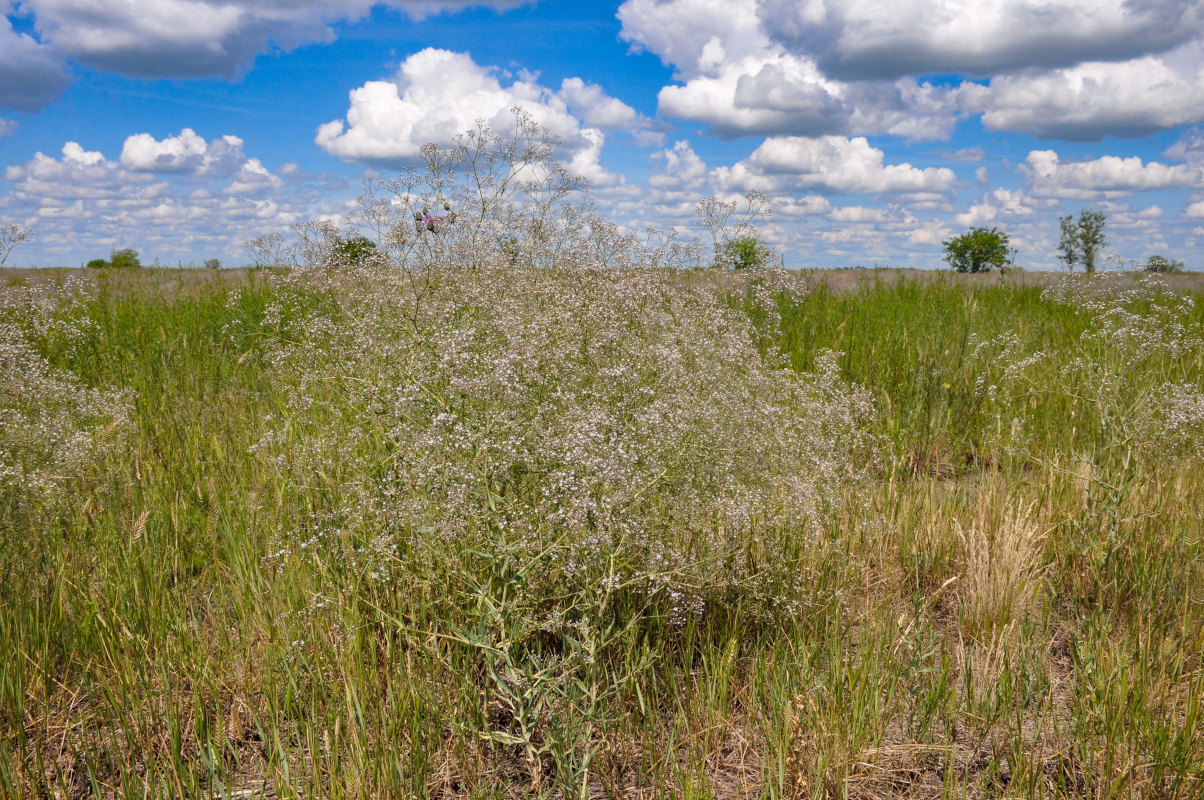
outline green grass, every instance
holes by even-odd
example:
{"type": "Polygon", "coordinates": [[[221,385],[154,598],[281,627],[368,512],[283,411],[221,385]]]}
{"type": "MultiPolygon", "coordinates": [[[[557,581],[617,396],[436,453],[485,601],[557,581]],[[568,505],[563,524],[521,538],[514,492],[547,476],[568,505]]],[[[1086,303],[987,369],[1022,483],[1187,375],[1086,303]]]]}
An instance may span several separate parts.
{"type": "MultiPolygon", "coordinates": [[[[413,575],[396,585],[370,581],[343,559],[366,535],[350,525],[312,557],[274,557],[281,545],[358,490],[364,476],[352,464],[301,479],[273,467],[252,447],[285,418],[296,427],[329,425],[331,448],[368,413],[349,401],[326,418],[295,410],[300,387],[279,367],[289,331],[319,309],[338,319],[340,297],[293,286],[286,291],[257,273],[224,282],[149,271],[94,287],[82,313],[95,325],[75,349],[46,339],[46,360],[92,387],[127,389],[133,406],[127,451],[74,479],[69,499],[41,515],[11,514],[0,530],[0,797],[682,797],[1194,797],[1204,795],[1204,548],[1204,467],[1198,457],[1142,442],[1139,429],[1099,422],[1116,408],[1135,410],[1165,381],[1204,386],[1201,349],[1134,367],[1113,395],[1067,396],[1072,358],[1091,356],[1110,375],[1112,351],[1083,351],[1089,317],[1027,285],[968,283],[950,276],[829,290],[821,280],[804,297],[779,297],[780,327],[765,326],[763,345],[807,373],[825,349],[837,350],[842,376],[870,392],[882,464],[811,546],[787,552],[803,601],[790,613],[766,616],[743,587],[678,625],[648,598],[552,580],[552,567],[508,541],[486,540],[489,555],[440,550],[447,572],[413,575]],[[1013,360],[1042,350],[1051,355],[995,400],[984,400],[977,379],[1002,365],[972,358],[973,345],[1007,332],[1016,336],[1013,360]],[[1028,435],[1021,447],[1006,437],[1006,422],[1024,417],[1028,435]],[[544,624],[554,611],[582,627],[544,624]]],[[[303,389],[333,403],[367,368],[330,364],[331,385],[303,389]]],[[[765,312],[738,293],[730,301],[761,320],[765,312]]],[[[1198,309],[1179,313],[1190,331],[1204,322],[1198,309]]],[[[373,438],[359,454],[385,446],[373,438]]]]}

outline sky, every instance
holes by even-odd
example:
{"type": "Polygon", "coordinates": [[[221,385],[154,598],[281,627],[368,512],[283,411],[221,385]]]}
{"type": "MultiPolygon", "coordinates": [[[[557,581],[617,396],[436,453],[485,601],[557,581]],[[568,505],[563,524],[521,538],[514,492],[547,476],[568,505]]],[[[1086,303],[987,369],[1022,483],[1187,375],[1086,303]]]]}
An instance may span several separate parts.
{"type": "Polygon", "coordinates": [[[508,0],[0,0],[0,223],[29,226],[35,237],[10,255],[9,266],[75,266],[123,247],[138,249],[144,263],[196,265],[214,257],[231,266],[247,262],[244,240],[314,218],[340,218],[352,207],[365,176],[387,177],[410,163],[425,142],[445,143],[480,120],[502,130],[519,104],[563,140],[558,158],[589,181],[600,212],[626,228],[692,224],[696,202],[713,195],[732,200],[753,189],[769,195],[774,215],[761,224],[761,236],[781,250],[786,267],[892,266],[941,267],[942,242],[979,225],[1008,232],[1019,266],[1055,269],[1059,216],[1091,208],[1107,214],[1108,252],[1143,261],[1155,252],[1204,270],[1204,5],[1197,0],[508,0]]]}

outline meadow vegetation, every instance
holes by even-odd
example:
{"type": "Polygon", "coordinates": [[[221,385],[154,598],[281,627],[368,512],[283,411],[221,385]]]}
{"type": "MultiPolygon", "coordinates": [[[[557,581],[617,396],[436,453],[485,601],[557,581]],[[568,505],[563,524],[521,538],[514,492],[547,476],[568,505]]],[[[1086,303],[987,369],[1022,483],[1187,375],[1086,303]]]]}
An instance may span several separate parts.
{"type": "Polygon", "coordinates": [[[975,282],[951,274],[886,282],[871,274],[841,290],[816,273],[665,268],[691,246],[652,233],[641,239],[562,209],[548,214],[450,181],[439,195],[394,185],[372,248],[327,224],[255,243],[265,262],[291,265],[234,274],[135,270],[9,286],[0,298],[0,795],[7,797],[1079,798],[1196,797],[1204,790],[1204,520],[1204,308],[1154,275],[1067,276],[1044,288],[1011,275],[975,282]]]}

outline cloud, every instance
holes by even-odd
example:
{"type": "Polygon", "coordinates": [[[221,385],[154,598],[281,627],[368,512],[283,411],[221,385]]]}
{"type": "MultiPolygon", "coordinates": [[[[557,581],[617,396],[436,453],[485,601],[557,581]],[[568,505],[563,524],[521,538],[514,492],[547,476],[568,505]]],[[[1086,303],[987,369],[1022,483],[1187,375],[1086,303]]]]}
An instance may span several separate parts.
{"type": "Polygon", "coordinates": [[[763,56],[769,48],[769,43],[756,16],[756,0],[627,0],[619,8],[616,15],[622,26],[620,36],[638,50],[646,50],[659,56],[665,64],[674,66],[679,79],[686,80],[713,73],[725,63],[763,56]]]}
{"type": "Polygon", "coordinates": [[[1204,219],[1204,200],[1191,203],[1182,212],[1184,217],[1195,219],[1204,219]]]}
{"type": "Polygon", "coordinates": [[[943,220],[928,220],[905,232],[908,243],[914,245],[924,245],[933,246],[938,245],[952,235],[953,231],[943,220]]]}
{"type": "Polygon", "coordinates": [[[958,103],[965,112],[981,112],[986,129],[1025,132],[1041,137],[1074,140],[1097,140],[1107,135],[1136,137],[1204,120],[1204,42],[1195,40],[1165,54],[1118,62],[1091,62],[1060,70],[1026,73],[993,78],[988,85],[965,84],[958,89],[958,103]]]}
{"type": "MultiPolygon", "coordinates": [[[[322,195],[330,183],[326,176],[307,175],[295,169],[268,170],[258,159],[240,156],[240,164],[215,168],[196,155],[197,145],[188,130],[160,142],[145,134],[128,137],[121,160],[110,160],[102,152],[88,150],[76,142],[67,142],[57,157],[38,152],[28,163],[6,167],[3,177],[13,185],[0,199],[0,215],[33,227],[38,235],[33,246],[24,249],[23,258],[38,258],[42,263],[71,264],[106,254],[111,247],[132,246],[143,251],[145,261],[157,257],[171,261],[220,255],[238,260],[243,240],[339,208],[322,195]],[[147,159],[155,150],[145,143],[150,142],[169,155],[167,160],[147,159]]],[[[237,141],[238,137],[222,137],[206,144],[208,150],[237,141]]]]}
{"type": "Polygon", "coordinates": [[[1065,0],[1057,3],[1035,0],[759,0],[756,13],[777,42],[793,52],[814,55],[826,75],[843,80],[887,79],[923,73],[956,73],[987,76],[1038,68],[1061,68],[1089,61],[1119,61],[1169,50],[1204,33],[1204,15],[1195,0],[1065,0]]]}
{"type": "Polygon", "coordinates": [[[705,184],[708,173],[707,165],[695,152],[688,141],[677,141],[672,148],[652,154],[653,161],[663,161],[663,166],[660,171],[649,178],[649,185],[654,188],[665,190],[697,189],[705,184]]]}
{"type": "Polygon", "coordinates": [[[955,220],[959,226],[976,227],[996,221],[1001,217],[1012,219],[1030,217],[1036,213],[1038,205],[1049,205],[1043,201],[1035,201],[1027,196],[1021,191],[1013,191],[1003,188],[998,188],[985,195],[967,211],[956,215],[955,220]]]}
{"type": "MultiPolygon", "coordinates": [[[[391,80],[373,81],[351,91],[346,120],[334,120],[319,127],[315,140],[324,150],[347,161],[395,165],[416,157],[426,142],[447,143],[482,119],[496,131],[504,131],[513,126],[512,108],[518,104],[563,142],[561,157],[592,182],[602,185],[616,182],[616,178],[603,169],[598,160],[605,137],[600,129],[584,127],[570,112],[564,98],[527,78],[503,86],[495,70],[476,64],[468,54],[429,48],[407,57],[391,80]]],[[[612,118],[618,109],[584,85],[570,87],[570,94],[589,93],[612,118]]]]}
{"type": "Polygon", "coordinates": [[[283,186],[283,180],[264,167],[258,159],[248,159],[241,166],[228,185],[222,189],[222,194],[236,196],[253,196],[262,195],[283,186]]]}
{"type": "Polygon", "coordinates": [[[818,135],[836,133],[889,133],[911,139],[945,138],[957,119],[952,91],[908,78],[892,82],[845,83],[826,76],[809,54],[787,52],[767,36],[757,18],[757,0],[628,0],[619,10],[621,37],[638,49],[649,50],[674,67],[679,84],[665,86],[657,96],[661,115],[709,123],[713,132],[722,137],[749,135],[818,135]]]}
{"type": "Polygon", "coordinates": [[[1195,167],[1204,167],[1204,130],[1196,128],[1186,131],[1180,136],[1179,140],[1164,151],[1164,155],[1170,160],[1182,162],[1195,167]]]}
{"type": "Polygon", "coordinates": [[[949,91],[906,79],[893,84],[842,84],[823,77],[812,60],[777,54],[724,63],[711,74],[694,78],[683,85],[665,86],[658,95],[660,114],[707,123],[721,137],[732,138],[744,135],[820,135],[832,133],[888,133],[911,139],[938,139],[947,136],[955,121],[949,91]]]}
{"type": "Polygon", "coordinates": [[[1035,150],[1030,152],[1021,168],[1030,192],[1033,196],[1088,200],[1119,198],[1139,191],[1204,186],[1204,171],[1185,165],[1168,165],[1157,162],[1144,163],[1138,156],[1127,157],[1107,156],[1075,162],[1062,162],[1056,152],[1051,150],[1035,150]]]}
{"type": "Polygon", "coordinates": [[[947,138],[960,117],[981,113],[985,128],[1074,140],[1095,140],[1107,136],[1140,136],[1204,120],[1204,6],[1189,0],[987,0],[899,0],[628,0],[620,7],[621,37],[673,66],[677,83],[664,87],[659,96],[661,115],[706,123],[720,137],[755,135],[891,134],[911,140],[947,138]],[[924,78],[934,74],[986,77],[986,85],[969,80],[954,86],[924,78]]]}
{"type": "Polygon", "coordinates": [[[209,142],[189,128],[184,128],[179,135],[157,140],[146,132],[127,137],[120,158],[121,165],[130,170],[163,174],[177,174],[229,176],[241,169],[246,160],[243,151],[243,140],[233,136],[224,136],[209,142]]]}
{"type": "Polygon", "coordinates": [[[622,101],[608,95],[601,86],[588,83],[577,77],[563,79],[557,95],[574,115],[580,118],[584,124],[593,127],[630,133],[641,146],[658,146],[664,143],[664,131],[658,129],[655,123],[622,101]]]}
{"type": "Polygon", "coordinates": [[[119,164],[108,160],[99,151],[86,151],[77,142],[66,142],[59,158],[47,156],[40,152],[36,153],[31,161],[22,166],[8,166],[5,171],[5,179],[16,184],[12,192],[31,198],[38,198],[40,207],[53,207],[64,201],[122,198],[132,193],[142,195],[161,191],[165,184],[152,186],[153,176],[124,171],[119,164]]]}
{"type": "MultiPolygon", "coordinates": [[[[103,4],[90,0],[26,0],[23,7],[34,14],[37,31],[43,40],[70,58],[90,66],[140,77],[171,77],[230,76],[250,66],[255,56],[274,47],[290,50],[304,43],[332,41],[334,37],[331,22],[360,19],[376,2],[372,0],[290,0],[286,2],[254,2],[250,0],[130,0],[103,4]]],[[[513,7],[522,0],[448,0],[444,2],[419,2],[415,0],[396,0],[384,3],[416,18],[472,6],[513,7]]]]}
{"type": "Polygon", "coordinates": [[[883,151],[870,146],[865,137],[847,138],[836,136],[826,136],[818,138],[778,137],[767,139],[748,159],[720,172],[721,182],[732,187],[770,192],[808,189],[822,192],[844,194],[873,194],[911,192],[940,193],[952,189],[956,183],[956,175],[948,168],[919,169],[907,163],[885,165],[883,151]]]}
{"type": "Polygon", "coordinates": [[[710,169],[693,149],[688,140],[679,140],[671,147],[651,153],[648,158],[652,171],[645,186],[636,186],[628,184],[606,189],[598,193],[597,198],[602,214],[635,230],[642,230],[646,225],[690,227],[695,221],[695,207],[699,201],[713,192],[710,182],[710,169]]]}
{"type": "Polygon", "coordinates": [[[985,158],[986,154],[982,147],[967,147],[955,151],[945,150],[934,151],[936,155],[949,160],[964,162],[980,162],[985,158]]]}
{"type": "Polygon", "coordinates": [[[835,222],[854,223],[876,223],[888,221],[888,210],[881,208],[869,208],[862,206],[844,206],[846,207],[835,208],[828,214],[828,218],[835,222]]]}
{"type": "Polygon", "coordinates": [[[1159,228],[1158,221],[1164,214],[1162,208],[1156,205],[1152,205],[1143,209],[1133,210],[1126,206],[1122,208],[1113,210],[1109,214],[1107,223],[1110,228],[1140,231],[1153,230],[1159,228]]]}
{"type": "Polygon", "coordinates": [[[799,197],[786,195],[772,197],[771,203],[775,215],[789,217],[803,217],[830,214],[833,210],[833,206],[827,198],[819,195],[807,195],[799,197]]]}
{"type": "Polygon", "coordinates": [[[0,118],[0,138],[3,138],[15,135],[16,131],[18,127],[18,123],[14,120],[6,118],[0,118]]]}
{"type": "Polygon", "coordinates": [[[28,35],[15,32],[7,16],[0,15],[0,108],[14,108],[30,111],[37,110],[55,100],[70,80],[63,60],[54,50],[28,35]]]}

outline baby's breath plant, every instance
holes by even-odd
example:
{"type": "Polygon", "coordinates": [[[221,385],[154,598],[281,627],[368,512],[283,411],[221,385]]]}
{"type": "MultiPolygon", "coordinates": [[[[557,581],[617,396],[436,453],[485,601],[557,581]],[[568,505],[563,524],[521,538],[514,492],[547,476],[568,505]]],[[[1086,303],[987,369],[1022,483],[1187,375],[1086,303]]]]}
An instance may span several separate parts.
{"type": "Polygon", "coordinates": [[[366,231],[395,266],[406,268],[453,264],[470,267],[499,263],[553,266],[566,246],[585,238],[580,234],[591,218],[588,207],[574,203],[588,185],[583,178],[571,174],[554,157],[560,141],[520,107],[513,108],[514,128],[503,135],[483,122],[453,139],[450,145],[426,144],[421,150],[421,165],[404,168],[395,179],[367,179],[350,222],[366,231]]]}
{"type": "Polygon", "coordinates": [[[769,265],[774,259],[775,253],[756,237],[755,220],[770,217],[772,211],[768,198],[764,193],[751,189],[744,197],[743,206],[737,201],[726,201],[717,196],[711,196],[697,204],[695,211],[698,223],[707,233],[711,240],[715,267],[723,269],[742,269],[769,265]]]}
{"type": "MultiPolygon", "coordinates": [[[[711,290],[682,288],[670,273],[587,269],[573,271],[480,267],[476,271],[432,270],[420,297],[403,273],[362,274],[337,305],[282,330],[269,358],[292,397],[255,449],[287,481],[328,508],[328,522],[278,541],[272,562],[285,572],[307,563],[406,615],[407,598],[430,597],[437,608],[433,633],[469,649],[489,680],[482,690],[507,710],[504,722],[481,721],[481,735],[498,744],[522,745],[535,784],[545,756],[587,765],[590,745],[552,738],[547,715],[593,707],[605,700],[585,677],[625,625],[638,624],[673,631],[737,603],[764,621],[797,614],[817,598],[811,573],[846,500],[876,463],[866,425],[873,412],[866,394],[844,384],[831,357],[821,358],[814,373],[798,375],[774,355],[761,356],[746,317],[711,290]]],[[[278,277],[281,296],[305,296],[343,279],[339,274],[309,271],[278,277]]]]}
{"type": "MultiPolygon", "coordinates": [[[[291,238],[278,231],[248,240],[244,245],[257,266],[343,267],[386,267],[415,270],[437,267],[536,267],[556,270],[564,265],[621,268],[650,267],[694,268],[703,265],[703,248],[696,237],[683,237],[678,230],[647,227],[641,235],[601,217],[588,193],[589,183],[556,160],[561,141],[519,106],[514,107],[512,130],[498,132],[482,121],[444,146],[430,142],[421,149],[420,163],[403,168],[394,179],[366,178],[355,208],[347,215],[347,230],[329,218],[291,225],[291,238]],[[344,242],[368,240],[374,247],[368,258],[349,259],[344,242]]],[[[768,203],[763,195],[750,195],[750,209],[740,215],[716,198],[708,201],[717,213],[699,218],[712,237],[721,237],[724,264],[746,266],[769,264],[772,253],[752,236],[751,219],[768,214],[768,203]],[[729,239],[741,245],[732,249],[729,239]]]]}
{"type": "Polygon", "coordinates": [[[92,325],[84,313],[87,289],[77,281],[47,288],[11,288],[0,295],[0,506],[3,510],[1,528],[20,520],[39,528],[83,482],[103,475],[105,459],[119,450],[126,436],[131,410],[128,393],[88,387],[72,374],[52,364],[45,355],[48,351],[70,354],[87,341],[92,325]]]}
{"type": "Polygon", "coordinates": [[[1045,291],[1044,300],[1072,307],[1085,324],[1073,353],[1020,353],[1015,338],[1004,334],[995,341],[1000,373],[993,391],[1002,391],[1013,405],[1009,410],[1015,424],[1028,424],[1034,409],[1047,402],[1068,405],[1076,422],[1073,438],[1063,445],[1074,449],[1084,442],[1094,443],[1093,457],[1115,462],[1127,454],[1154,461],[1197,449],[1201,421],[1191,417],[1200,394],[1199,376],[1204,355],[1204,332],[1192,319],[1193,297],[1171,291],[1160,278],[1151,275],[1136,280],[1124,273],[1104,273],[1090,279],[1066,276],[1045,291]]]}
{"type": "Polygon", "coordinates": [[[33,234],[32,228],[12,223],[0,225],[0,265],[4,264],[14,248],[32,239],[33,234]]]}
{"type": "MultiPolygon", "coordinates": [[[[406,297],[408,284],[388,273],[364,282],[340,306],[283,331],[274,358],[281,379],[296,387],[288,408],[257,448],[301,485],[318,475],[337,476],[386,571],[399,565],[398,551],[417,561],[402,571],[417,574],[437,542],[457,553],[473,541],[487,546],[497,529],[528,552],[558,554],[548,580],[569,581],[608,561],[611,547],[624,547],[623,582],[638,576],[649,593],[673,594],[673,613],[684,615],[737,590],[789,608],[806,589],[781,570],[822,536],[833,508],[874,462],[864,426],[871,412],[866,395],[841,383],[833,358],[821,358],[814,374],[798,376],[773,356],[759,355],[746,317],[707,292],[678,288],[667,274],[581,270],[564,275],[486,268],[474,276],[435,271],[422,298],[406,297]]],[[[338,277],[297,273],[280,281],[312,286],[338,277]]]]}

